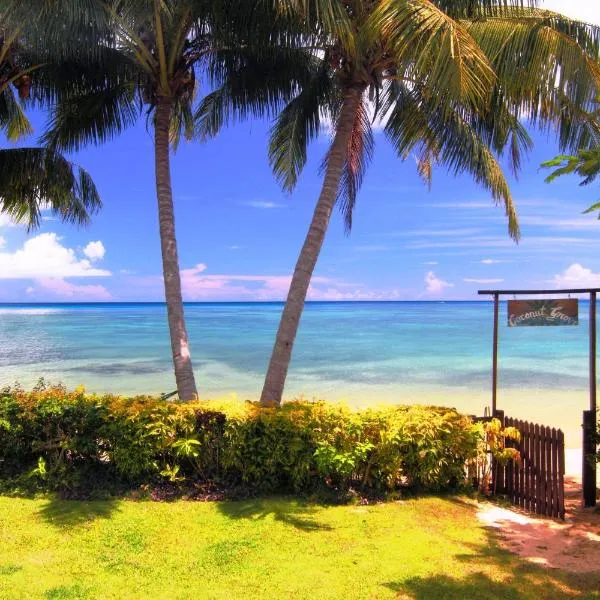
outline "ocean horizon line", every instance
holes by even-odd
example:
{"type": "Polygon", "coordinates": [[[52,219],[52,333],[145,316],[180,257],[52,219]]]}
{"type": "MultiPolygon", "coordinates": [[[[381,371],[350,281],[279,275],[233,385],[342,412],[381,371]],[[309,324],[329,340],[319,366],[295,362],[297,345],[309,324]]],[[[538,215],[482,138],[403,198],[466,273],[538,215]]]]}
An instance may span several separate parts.
{"type": "MultiPolygon", "coordinates": [[[[305,301],[308,305],[370,304],[493,304],[493,298],[485,299],[425,299],[403,300],[315,300],[305,301]]],[[[42,301],[38,302],[0,302],[0,307],[24,307],[29,306],[33,307],[48,306],[128,306],[142,305],[155,306],[166,306],[166,301],[79,301],[73,302],[42,301]]],[[[184,301],[184,305],[284,305],[286,300],[274,300],[270,301],[256,300],[212,300],[208,301],[184,301]]],[[[586,303],[590,299],[578,298],[581,302],[586,303]]],[[[504,303],[511,298],[506,297],[499,302],[504,303]]]]}

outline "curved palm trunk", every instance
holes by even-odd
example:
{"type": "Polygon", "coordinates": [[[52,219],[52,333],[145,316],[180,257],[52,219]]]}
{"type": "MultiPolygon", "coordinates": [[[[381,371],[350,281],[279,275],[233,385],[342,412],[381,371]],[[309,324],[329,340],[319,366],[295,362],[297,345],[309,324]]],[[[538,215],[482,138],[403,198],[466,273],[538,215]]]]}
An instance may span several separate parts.
{"type": "Polygon", "coordinates": [[[181,400],[187,401],[197,399],[197,392],[189,348],[188,337],[185,323],[175,228],[170,169],[170,155],[169,130],[172,105],[170,99],[161,97],[157,101],[155,120],[155,169],[164,282],[173,361],[178,394],[181,400]]]}
{"type": "Polygon", "coordinates": [[[295,268],[265,380],[260,402],[265,406],[279,405],[281,401],[294,343],[312,276],[324,241],[338,193],[339,186],[348,152],[348,145],[353,128],[357,111],[360,105],[363,89],[357,87],[346,90],[327,164],[323,185],[313,216],[312,220],[295,268]]]}

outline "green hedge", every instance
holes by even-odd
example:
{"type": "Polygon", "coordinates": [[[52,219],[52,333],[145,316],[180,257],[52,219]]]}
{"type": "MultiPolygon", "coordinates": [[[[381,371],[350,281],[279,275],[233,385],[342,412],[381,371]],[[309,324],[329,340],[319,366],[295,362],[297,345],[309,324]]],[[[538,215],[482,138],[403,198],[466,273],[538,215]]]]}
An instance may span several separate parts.
{"type": "Polygon", "coordinates": [[[480,431],[468,418],[451,409],[416,406],[397,406],[357,411],[341,405],[318,402],[291,402],[278,409],[262,408],[253,403],[167,402],[148,397],[127,398],[89,395],[82,390],[70,392],[61,386],[39,387],[34,390],[6,389],[0,393],[0,480],[4,489],[27,486],[73,493],[90,493],[170,482],[177,485],[214,484],[226,489],[242,488],[251,492],[310,492],[325,488],[343,493],[351,488],[375,494],[405,488],[427,491],[444,491],[464,484],[464,463],[476,455],[480,431]]]}

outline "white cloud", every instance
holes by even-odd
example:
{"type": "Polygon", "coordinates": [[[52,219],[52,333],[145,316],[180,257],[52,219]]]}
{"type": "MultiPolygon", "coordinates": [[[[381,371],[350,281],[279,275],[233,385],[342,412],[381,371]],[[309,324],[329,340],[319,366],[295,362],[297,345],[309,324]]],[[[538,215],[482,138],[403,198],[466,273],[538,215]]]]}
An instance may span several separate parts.
{"type": "Polygon", "coordinates": [[[522,216],[519,219],[521,225],[548,227],[552,229],[578,231],[576,230],[587,231],[593,229],[600,231],[600,221],[593,217],[573,219],[562,219],[549,217],[535,216],[522,216]]]}
{"type": "Polygon", "coordinates": [[[241,204],[254,208],[261,209],[270,209],[281,208],[285,206],[285,205],[269,201],[246,201],[241,204]]]}
{"type": "Polygon", "coordinates": [[[482,279],[472,278],[464,278],[463,281],[467,283],[484,284],[502,283],[505,279],[497,278],[487,278],[482,279]]]}
{"type": "Polygon", "coordinates": [[[403,236],[417,237],[421,236],[426,237],[438,237],[442,236],[447,237],[465,237],[474,235],[482,232],[482,228],[470,228],[458,229],[449,227],[448,229],[430,229],[416,230],[404,232],[400,232],[392,235],[403,236]]]}
{"type": "Polygon", "coordinates": [[[379,245],[359,245],[352,248],[356,251],[361,252],[383,252],[389,250],[389,246],[379,245]]]}
{"type": "Polygon", "coordinates": [[[495,259],[491,259],[487,258],[489,259],[483,259],[480,261],[482,265],[483,264],[489,265],[496,264],[502,262],[502,261],[495,259]]]}
{"type": "MultiPolygon", "coordinates": [[[[181,270],[183,296],[185,300],[216,301],[242,300],[249,301],[277,301],[286,299],[291,280],[291,275],[219,274],[206,274],[207,267],[203,262],[195,267],[181,270]]],[[[314,276],[307,295],[308,300],[396,300],[403,297],[404,291],[396,289],[365,289],[359,284],[322,276],[314,276]]],[[[150,294],[162,294],[162,278],[158,276],[149,277],[131,277],[131,288],[138,291],[143,289],[145,298],[150,294]]]]}
{"type": "Polygon", "coordinates": [[[572,18],[582,20],[593,24],[600,25],[600,4],[595,0],[542,0],[541,8],[554,11],[563,14],[572,18]]]}
{"type": "Polygon", "coordinates": [[[433,203],[428,206],[435,208],[444,208],[467,209],[485,209],[496,208],[492,201],[486,202],[470,202],[441,202],[433,203]]]}
{"type": "Polygon", "coordinates": [[[439,264],[438,261],[426,261],[421,263],[421,264],[426,265],[437,265],[439,264]]]}
{"type": "Polygon", "coordinates": [[[454,287],[454,284],[445,281],[437,277],[433,271],[429,271],[426,275],[424,280],[426,285],[426,294],[434,294],[443,292],[447,288],[454,287]]]}
{"type": "Polygon", "coordinates": [[[578,263],[574,263],[563,272],[554,276],[551,282],[558,288],[577,288],[600,287],[600,274],[596,273],[593,273],[591,269],[584,267],[578,263]]]}
{"type": "Polygon", "coordinates": [[[227,245],[226,248],[233,251],[243,249],[243,246],[237,245],[227,245]]]}
{"type": "Polygon", "coordinates": [[[30,287],[26,290],[29,295],[43,296],[45,299],[49,296],[64,299],[73,299],[91,301],[107,301],[113,299],[110,293],[103,285],[80,285],[71,283],[66,281],[63,278],[58,277],[54,278],[44,278],[36,280],[36,287],[30,287]]]}
{"type": "Polygon", "coordinates": [[[105,247],[101,241],[92,241],[87,244],[83,251],[84,255],[89,258],[92,262],[103,259],[105,255],[105,247]]]}
{"type": "MultiPolygon", "coordinates": [[[[191,194],[185,194],[179,195],[179,193],[176,197],[177,200],[186,201],[195,201],[202,200],[205,198],[201,195],[191,194]]],[[[142,191],[144,190],[140,190],[138,191],[142,191]]]]}
{"type": "MultiPolygon", "coordinates": [[[[498,209],[498,206],[493,203],[495,202],[491,201],[461,201],[435,202],[429,205],[430,207],[437,208],[466,209],[464,210],[479,209],[498,209]]],[[[546,207],[560,205],[561,203],[552,199],[527,199],[517,199],[515,202],[517,208],[525,207],[537,207],[541,206],[546,207]]],[[[481,218],[479,214],[477,218],[481,218]]]]}
{"type": "Polygon", "coordinates": [[[435,241],[416,241],[407,243],[405,247],[411,249],[452,248],[521,248],[529,250],[536,248],[542,248],[549,253],[553,253],[562,251],[569,246],[578,246],[587,248],[592,247],[598,247],[600,244],[600,238],[580,237],[536,236],[523,236],[518,246],[507,234],[506,236],[473,236],[466,240],[446,241],[439,242],[435,241]]]}
{"type": "Polygon", "coordinates": [[[313,289],[309,295],[308,300],[333,301],[356,301],[360,300],[365,301],[398,300],[404,297],[402,291],[396,289],[390,290],[362,290],[360,289],[348,291],[332,287],[324,289],[313,289]]]}
{"type": "MultiPolygon", "coordinates": [[[[286,298],[292,276],[266,275],[246,275],[234,274],[228,275],[214,274],[204,274],[208,267],[203,262],[190,269],[183,269],[181,273],[182,287],[185,298],[189,300],[222,299],[230,299],[235,298],[257,300],[273,300],[286,298]]],[[[319,277],[313,277],[312,284],[330,282],[329,278],[319,277]]],[[[311,286],[309,296],[312,290],[311,286]]]]}
{"type": "Polygon", "coordinates": [[[207,270],[207,265],[204,263],[200,263],[191,269],[187,271],[192,272],[193,272],[197,274],[201,273],[207,270]]]}
{"type": "Polygon", "coordinates": [[[44,278],[87,277],[109,276],[111,272],[93,267],[89,260],[77,257],[75,251],[62,245],[56,233],[43,233],[26,241],[21,249],[14,252],[0,252],[0,279],[44,278]]]}
{"type": "Polygon", "coordinates": [[[4,237],[0,236],[0,248],[3,248],[6,244],[6,239],[4,237]]]}
{"type": "Polygon", "coordinates": [[[409,249],[453,248],[490,247],[512,247],[516,244],[508,236],[504,237],[494,236],[471,236],[466,239],[460,238],[456,240],[433,241],[428,239],[424,240],[417,240],[408,242],[405,247],[409,249]]]}
{"type": "Polygon", "coordinates": [[[0,212],[0,228],[5,227],[17,227],[18,225],[10,216],[5,213],[0,212]]]}

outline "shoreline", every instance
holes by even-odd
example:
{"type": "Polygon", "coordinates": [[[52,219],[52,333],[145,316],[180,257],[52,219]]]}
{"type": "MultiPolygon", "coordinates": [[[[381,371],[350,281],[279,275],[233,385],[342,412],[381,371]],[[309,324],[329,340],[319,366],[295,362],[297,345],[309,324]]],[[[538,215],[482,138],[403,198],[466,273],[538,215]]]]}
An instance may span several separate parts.
{"type": "MultiPolygon", "coordinates": [[[[298,399],[343,403],[355,408],[375,407],[379,405],[410,405],[414,404],[454,408],[460,413],[483,417],[485,409],[490,403],[490,391],[463,387],[440,387],[436,385],[401,385],[389,383],[362,383],[320,379],[296,373],[291,377],[283,401],[298,399]]],[[[565,436],[565,447],[572,457],[565,461],[571,465],[580,465],[576,468],[570,467],[568,472],[581,471],[581,432],[582,414],[588,407],[588,390],[562,390],[538,388],[527,388],[520,390],[500,388],[498,396],[498,408],[505,411],[506,416],[561,429],[565,436]]],[[[152,374],[141,381],[136,378],[115,377],[109,380],[105,377],[88,378],[69,374],[58,378],[55,372],[43,373],[42,369],[33,368],[32,371],[44,377],[48,383],[62,382],[71,389],[83,384],[88,393],[102,394],[106,393],[126,396],[137,395],[159,395],[175,390],[175,385],[168,376],[158,376],[152,374]]],[[[258,401],[262,379],[250,374],[231,369],[226,374],[222,371],[215,373],[197,373],[201,399],[224,399],[240,401],[258,401]]],[[[19,378],[24,387],[29,390],[35,383],[33,379],[19,378]]],[[[15,380],[5,376],[0,378],[2,385],[15,380]]]]}
{"type": "MultiPolygon", "coordinates": [[[[491,403],[491,392],[478,387],[441,386],[434,384],[408,384],[347,381],[340,379],[317,378],[297,372],[291,374],[284,396],[284,401],[299,399],[344,403],[356,408],[395,404],[407,405],[414,404],[452,407],[463,414],[482,416],[491,403]]],[[[498,397],[498,408],[505,411],[506,416],[562,429],[567,447],[580,447],[582,412],[588,409],[589,392],[583,389],[573,390],[544,388],[504,389],[500,386],[498,397]]],[[[83,385],[87,392],[99,394],[134,395],[159,395],[176,389],[169,373],[141,373],[132,378],[117,374],[86,377],[85,369],[62,373],[57,369],[44,369],[42,364],[29,365],[27,376],[19,376],[15,369],[0,370],[0,387],[9,386],[18,381],[26,390],[33,387],[41,377],[49,384],[62,383],[70,389],[83,385]]],[[[258,401],[263,377],[220,365],[214,368],[207,364],[205,369],[197,369],[196,375],[201,399],[235,398],[240,401],[258,401]]]]}
{"type": "MultiPolygon", "coordinates": [[[[482,416],[490,401],[490,393],[476,389],[417,385],[379,384],[375,383],[361,384],[338,380],[318,380],[296,374],[287,386],[283,401],[311,400],[345,404],[358,409],[388,405],[420,405],[453,408],[464,415],[482,416]]],[[[587,409],[588,390],[565,390],[530,388],[521,390],[499,390],[498,406],[508,416],[562,430],[565,436],[565,476],[580,483],[582,471],[582,441],[581,426],[583,410],[587,409]]],[[[165,373],[164,377],[151,376],[144,379],[144,383],[123,377],[107,378],[92,378],[84,388],[90,394],[112,394],[124,396],[147,395],[157,396],[175,389],[175,385],[165,373]],[[164,382],[160,386],[153,381],[164,382]]],[[[217,385],[218,377],[199,378],[200,400],[258,401],[262,377],[259,381],[247,373],[239,373],[232,369],[224,380],[228,382],[239,382],[240,387],[234,389],[226,384],[217,385]]],[[[67,388],[72,389],[82,384],[83,377],[64,376],[56,377],[56,373],[42,373],[47,383],[54,384],[62,381],[67,388]]],[[[35,385],[35,381],[21,378],[22,387],[29,389],[35,385]]],[[[1,377],[0,387],[5,386],[6,377],[1,377]]],[[[34,367],[33,372],[41,372],[34,367]]]]}

